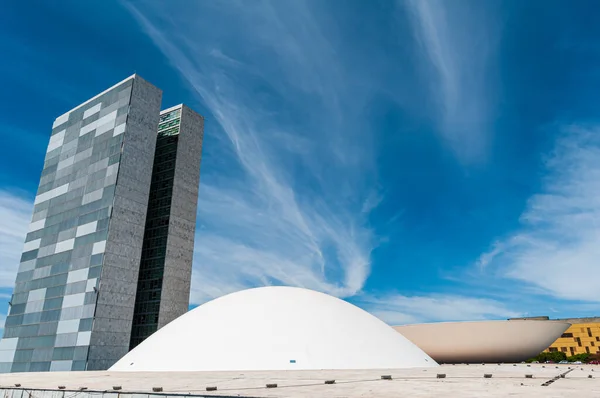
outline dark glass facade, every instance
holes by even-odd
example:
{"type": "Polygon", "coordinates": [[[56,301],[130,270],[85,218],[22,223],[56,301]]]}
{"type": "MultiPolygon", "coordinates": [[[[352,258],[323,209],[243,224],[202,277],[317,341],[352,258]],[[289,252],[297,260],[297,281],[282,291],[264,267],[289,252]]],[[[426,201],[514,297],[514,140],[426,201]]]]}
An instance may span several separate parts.
{"type": "Polygon", "coordinates": [[[169,234],[169,229],[175,170],[179,133],[181,110],[177,109],[160,115],[159,123],[148,209],[136,297],[130,347],[132,349],[158,329],[161,298],[166,255],[167,241],[169,234]]]}

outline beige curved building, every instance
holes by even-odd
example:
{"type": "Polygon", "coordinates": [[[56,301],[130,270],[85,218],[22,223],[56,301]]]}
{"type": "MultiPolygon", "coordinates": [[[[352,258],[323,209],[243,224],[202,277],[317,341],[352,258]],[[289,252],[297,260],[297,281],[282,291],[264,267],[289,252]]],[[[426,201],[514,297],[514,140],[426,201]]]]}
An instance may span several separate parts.
{"type": "Polygon", "coordinates": [[[570,326],[568,322],[543,320],[507,320],[503,321],[449,322],[395,326],[393,328],[410,340],[439,363],[502,363],[519,362],[535,356],[547,348],[570,326]]]}

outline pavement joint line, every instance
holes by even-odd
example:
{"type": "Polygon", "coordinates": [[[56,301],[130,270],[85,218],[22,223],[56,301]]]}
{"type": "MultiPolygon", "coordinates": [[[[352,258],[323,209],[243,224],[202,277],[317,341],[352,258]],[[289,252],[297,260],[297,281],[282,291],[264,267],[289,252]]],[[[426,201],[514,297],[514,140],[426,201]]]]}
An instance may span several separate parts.
{"type": "MultiPolygon", "coordinates": [[[[358,383],[390,381],[412,381],[416,380],[427,381],[431,381],[441,383],[442,379],[437,378],[437,374],[436,376],[420,377],[422,376],[409,377],[411,376],[403,377],[396,377],[390,380],[388,379],[370,379],[348,380],[336,380],[335,384],[345,384],[358,383]]],[[[322,386],[326,385],[321,381],[314,381],[314,382],[303,384],[277,385],[279,389],[284,388],[296,388],[322,386]]],[[[269,388],[264,385],[259,386],[253,386],[233,388],[226,388],[218,389],[221,391],[234,391],[257,390],[263,390],[269,388]]],[[[188,395],[191,393],[203,391],[198,389],[187,389],[183,390],[170,390],[180,395],[188,395]]],[[[480,379],[481,376],[452,376],[445,379],[449,381],[453,379],[480,379]]],[[[498,376],[497,379],[521,379],[524,377],[518,376],[498,376]]],[[[133,393],[138,393],[147,394],[147,392],[130,392],[133,393]]],[[[155,396],[160,394],[151,394],[155,396]]]]}
{"type": "Polygon", "coordinates": [[[565,372],[561,373],[558,375],[552,378],[541,384],[541,386],[549,386],[556,381],[562,378],[565,378],[567,374],[575,370],[576,369],[570,369],[565,372]]]}
{"type": "MultiPolygon", "coordinates": [[[[396,377],[392,379],[370,379],[348,380],[336,380],[334,384],[348,384],[355,383],[376,382],[387,381],[385,382],[396,381],[412,381],[416,380],[427,381],[442,382],[442,379],[437,378],[437,376],[421,377],[418,376],[414,377],[406,376],[408,377],[396,377]]],[[[324,385],[323,381],[302,384],[278,385],[279,389],[284,388],[288,388],[311,387],[324,385]]],[[[263,385],[261,386],[254,386],[234,388],[225,388],[219,390],[221,391],[230,391],[253,390],[261,390],[267,388],[263,385]]],[[[453,376],[444,378],[449,381],[453,379],[481,379],[481,376],[453,376]]],[[[187,389],[183,390],[170,390],[181,395],[185,394],[184,391],[191,392],[204,391],[197,389],[187,389]]],[[[499,376],[495,379],[521,379],[524,377],[518,376],[499,376]]]]}

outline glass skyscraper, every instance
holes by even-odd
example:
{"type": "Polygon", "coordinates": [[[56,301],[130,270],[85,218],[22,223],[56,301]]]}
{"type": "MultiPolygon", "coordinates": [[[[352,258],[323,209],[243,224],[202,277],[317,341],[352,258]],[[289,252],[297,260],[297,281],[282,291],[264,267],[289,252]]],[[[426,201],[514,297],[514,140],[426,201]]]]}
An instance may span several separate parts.
{"type": "Polygon", "coordinates": [[[34,205],[33,216],[25,242],[0,348],[0,372],[91,370],[108,368],[128,351],[131,345],[186,311],[188,306],[203,128],[203,119],[185,106],[176,107],[179,113],[176,132],[165,133],[164,122],[159,125],[162,91],[137,76],[133,75],[61,116],[55,120],[34,205]],[[175,147],[165,137],[174,137],[175,147]]]}
{"type": "Polygon", "coordinates": [[[188,310],[192,259],[194,237],[196,218],[196,203],[200,166],[200,156],[202,141],[202,133],[203,119],[183,104],[161,112],[159,121],[152,177],[141,260],[130,348],[134,347],[155,331],[188,310]]]}

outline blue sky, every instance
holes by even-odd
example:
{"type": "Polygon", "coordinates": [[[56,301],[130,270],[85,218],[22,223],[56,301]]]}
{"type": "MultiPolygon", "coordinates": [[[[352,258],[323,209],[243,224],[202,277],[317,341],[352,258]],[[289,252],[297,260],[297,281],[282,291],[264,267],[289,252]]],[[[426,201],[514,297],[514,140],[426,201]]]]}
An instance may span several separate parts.
{"type": "Polygon", "coordinates": [[[0,115],[2,143],[0,153],[0,311],[6,312],[53,118],[135,72],[164,90],[163,108],[184,102],[206,117],[192,291],[194,305],[242,288],[266,285],[296,285],[323,291],[346,299],[393,323],[450,320],[500,319],[520,315],[578,316],[599,315],[600,223],[600,94],[600,29],[596,2],[528,1],[345,1],[342,8],[336,1],[122,1],[8,2],[0,16],[0,115]]]}

